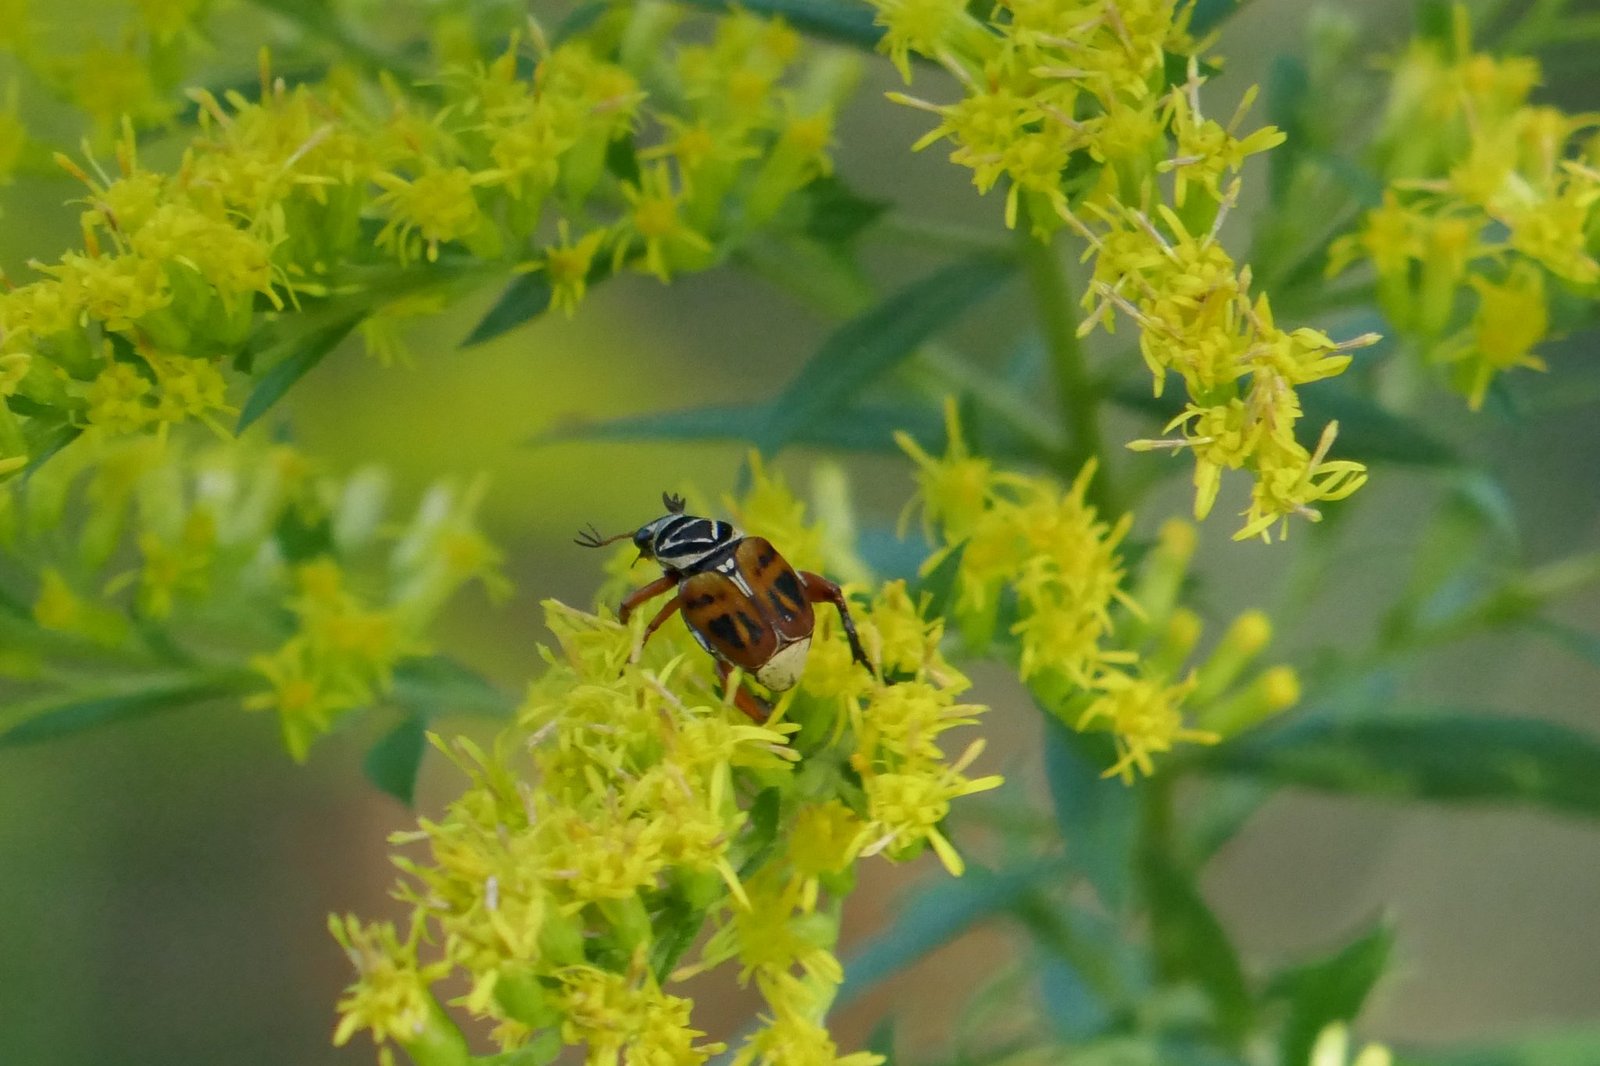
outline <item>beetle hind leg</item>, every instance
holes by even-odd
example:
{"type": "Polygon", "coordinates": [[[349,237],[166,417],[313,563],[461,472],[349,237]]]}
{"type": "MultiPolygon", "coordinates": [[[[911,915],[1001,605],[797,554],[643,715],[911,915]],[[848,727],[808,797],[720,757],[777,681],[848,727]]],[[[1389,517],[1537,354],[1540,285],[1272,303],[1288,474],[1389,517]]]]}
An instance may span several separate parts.
{"type": "Polygon", "coordinates": [[[717,669],[724,686],[725,693],[731,694],[734,704],[745,714],[758,724],[762,724],[766,722],[771,712],[771,708],[752,694],[744,685],[742,679],[735,685],[729,680],[734,667],[719,659],[716,664],[717,669]]]}
{"type": "Polygon", "coordinates": [[[862,646],[844,595],[839,585],[813,572],[800,570],[799,575],[803,584],[807,600],[812,603],[828,602],[834,605],[837,609],[855,661],[867,669],[874,677],[878,676],[862,646]]]}

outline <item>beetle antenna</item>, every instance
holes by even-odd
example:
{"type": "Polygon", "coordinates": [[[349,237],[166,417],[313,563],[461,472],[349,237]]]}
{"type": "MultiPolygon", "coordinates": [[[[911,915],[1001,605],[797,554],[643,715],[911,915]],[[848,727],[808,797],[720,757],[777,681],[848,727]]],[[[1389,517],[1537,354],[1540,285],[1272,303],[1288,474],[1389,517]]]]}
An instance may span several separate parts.
{"type": "Polygon", "coordinates": [[[580,531],[574,542],[579,545],[590,548],[597,548],[622,539],[632,537],[632,532],[625,532],[609,537],[603,537],[592,523],[580,531]]]}
{"type": "Polygon", "coordinates": [[[685,509],[685,502],[682,496],[670,493],[663,492],[662,497],[663,502],[669,512],[675,514],[682,514],[685,509]]]}

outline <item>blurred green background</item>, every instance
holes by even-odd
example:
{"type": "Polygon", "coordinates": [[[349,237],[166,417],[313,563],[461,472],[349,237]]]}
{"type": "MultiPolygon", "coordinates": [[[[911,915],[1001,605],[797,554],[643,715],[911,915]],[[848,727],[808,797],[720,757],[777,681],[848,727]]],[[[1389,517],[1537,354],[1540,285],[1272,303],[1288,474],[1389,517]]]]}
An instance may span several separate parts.
{"type": "MultiPolygon", "coordinates": [[[[330,910],[394,916],[385,836],[415,817],[363,780],[359,761],[386,723],[368,720],[319,744],[304,768],[284,756],[273,718],[217,704],[0,754],[0,1064],[311,1064],[371,1062],[365,1037],[332,1049],[333,1002],[350,974],[324,927],[330,910]]],[[[610,415],[763,398],[775,393],[827,332],[829,321],[748,275],[722,270],[663,286],[631,275],[601,286],[572,322],[555,315],[478,349],[457,346],[494,292],[407,328],[415,365],[384,369],[350,344],[312,373],[267,431],[284,432],[335,471],[381,460],[395,473],[401,500],[438,477],[491,474],[484,522],[505,553],[516,596],[492,609],[476,590],[454,603],[437,643],[515,692],[537,667],[539,599],[588,602],[600,578],[595,558],[571,546],[570,532],[587,520],[610,532],[653,517],[660,489],[692,483],[714,497],[734,486],[741,447],[570,443],[527,447],[531,434],[610,415]]],[[[1399,1043],[1452,1040],[1596,1018],[1600,994],[1600,837],[1590,826],[1514,811],[1441,811],[1289,793],[1274,800],[1221,855],[1205,880],[1210,899],[1255,964],[1328,945],[1380,911],[1398,920],[1401,973],[1382,988],[1362,1035],[1399,1043]]],[[[1578,405],[1514,423],[1440,397],[1437,413],[1472,454],[1485,457],[1515,498],[1528,560],[1545,559],[1596,538],[1600,425],[1578,405]]],[[[1352,505],[1337,577],[1314,617],[1281,621],[1290,647],[1347,642],[1372,623],[1374,605],[1404,580],[1408,549],[1439,490],[1429,477],[1383,467],[1352,505]]],[[[876,64],[839,131],[838,170],[852,185],[917,217],[999,228],[1000,199],[980,200],[937,150],[908,156],[926,117],[883,101],[890,70],[876,64]]],[[[1505,709],[1592,728],[1597,710],[1593,670],[1533,641],[1494,638],[1436,655],[1406,689],[1422,703],[1505,709]]],[[[858,1046],[881,1013],[895,1012],[907,1048],[937,1046],[978,973],[999,973],[1016,948],[1002,935],[980,931],[939,952],[849,1010],[837,1030],[843,1047],[858,1046]]],[[[0,191],[0,263],[12,277],[77,240],[72,183],[38,173],[0,191]]],[[[1270,605],[1298,547],[1231,543],[1226,505],[1202,532],[1203,598],[1219,618],[1243,606],[1270,605]]],[[[1308,6],[1300,0],[1260,0],[1231,24],[1221,47],[1231,60],[1216,97],[1229,101],[1264,75],[1276,52],[1297,47],[1308,6]]],[[[1017,796],[1040,791],[1035,714],[1004,670],[977,670],[978,698],[991,704],[989,768],[1006,772],[1017,796]]],[[[952,343],[998,365],[1030,332],[1020,292],[1009,292],[960,327],[952,343]]],[[[890,527],[910,490],[907,463],[888,457],[850,466],[862,525],[890,527]]],[[[846,941],[880,925],[904,887],[927,870],[879,868],[847,912],[846,941]]],[[[867,246],[874,282],[887,289],[927,264],[888,240],[867,246]]],[[[1404,40],[1405,11],[1358,3],[1375,56],[1404,40]]],[[[1187,508],[1188,490],[1177,463],[1172,478],[1140,509],[1138,533],[1187,508]]],[[[418,807],[435,810],[457,787],[452,770],[432,758],[424,766],[418,807]]],[[[701,1004],[706,1029],[723,1036],[751,1005],[739,999],[701,1004]]],[[[1600,79],[1553,85],[1570,108],[1600,108],[1600,79]]],[[[803,493],[817,456],[797,451],[777,464],[803,493]]],[[[1600,629],[1600,601],[1568,603],[1564,620],[1600,629]]],[[[1551,350],[1552,384],[1591,351],[1551,350]]],[[[1112,440],[1150,434],[1152,427],[1130,418],[1109,427],[1112,440]]],[[[25,98],[23,112],[54,122],[55,104],[25,98]]],[[[240,41],[249,40],[250,11],[229,12],[240,41]]],[[[90,3],[79,28],[97,33],[90,3]]],[[[917,90],[941,97],[934,78],[917,90]]]]}

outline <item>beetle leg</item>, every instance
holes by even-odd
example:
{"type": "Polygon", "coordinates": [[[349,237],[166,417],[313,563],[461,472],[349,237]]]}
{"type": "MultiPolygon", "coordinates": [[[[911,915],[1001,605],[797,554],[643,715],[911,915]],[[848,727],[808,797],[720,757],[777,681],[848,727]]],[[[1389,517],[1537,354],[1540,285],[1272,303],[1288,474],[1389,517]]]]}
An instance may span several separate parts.
{"type": "Polygon", "coordinates": [[[644,630],[638,646],[641,651],[643,646],[658,629],[675,613],[682,607],[682,598],[681,593],[672,596],[662,607],[648,624],[644,630]]]}
{"type": "Polygon", "coordinates": [[[830,602],[837,608],[855,661],[868,669],[869,673],[876,674],[861,644],[845,598],[839,585],[813,572],[798,571],[808,601],[813,603],[830,602]]]}
{"type": "MultiPolygon", "coordinates": [[[[733,701],[740,710],[758,724],[765,723],[772,709],[763,703],[744,687],[742,682],[731,690],[733,701]]],[[[729,691],[730,676],[734,668],[728,663],[718,659],[716,665],[720,677],[723,682],[725,693],[729,691]]]]}
{"type": "Polygon", "coordinates": [[[618,611],[618,621],[626,624],[632,612],[645,602],[652,599],[675,586],[681,578],[677,574],[665,574],[661,577],[651,582],[632,593],[620,604],[618,611]]]}

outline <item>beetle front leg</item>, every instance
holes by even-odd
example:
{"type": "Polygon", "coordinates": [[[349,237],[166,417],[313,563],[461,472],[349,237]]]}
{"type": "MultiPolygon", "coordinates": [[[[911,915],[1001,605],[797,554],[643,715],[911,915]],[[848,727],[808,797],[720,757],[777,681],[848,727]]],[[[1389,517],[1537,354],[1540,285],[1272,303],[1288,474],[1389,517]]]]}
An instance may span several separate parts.
{"type": "Polygon", "coordinates": [[[813,572],[798,571],[808,601],[814,603],[828,602],[833,604],[839,612],[844,629],[851,648],[854,661],[865,667],[876,677],[876,672],[868,659],[860,641],[844,595],[839,585],[813,572]]]}
{"type": "MultiPolygon", "coordinates": [[[[731,689],[732,700],[740,710],[758,724],[765,723],[772,709],[764,704],[745,688],[741,679],[740,683],[731,689]]],[[[730,664],[718,659],[715,664],[724,686],[725,694],[729,693],[730,679],[733,669],[730,664]]]]}
{"type": "Polygon", "coordinates": [[[626,625],[633,611],[642,604],[674,587],[681,578],[677,574],[666,574],[633,592],[620,605],[618,611],[618,620],[626,625]]]}

